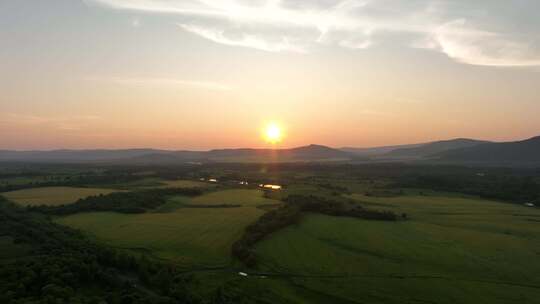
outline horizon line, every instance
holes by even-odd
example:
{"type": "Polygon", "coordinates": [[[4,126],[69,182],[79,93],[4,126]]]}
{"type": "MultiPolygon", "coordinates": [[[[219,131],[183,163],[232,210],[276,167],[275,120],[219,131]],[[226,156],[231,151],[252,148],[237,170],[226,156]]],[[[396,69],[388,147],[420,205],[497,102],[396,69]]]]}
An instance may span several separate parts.
{"type": "Polygon", "coordinates": [[[224,147],[204,149],[196,149],[182,148],[178,149],[170,148],[135,147],[123,148],[109,148],[105,147],[87,148],[62,148],[40,149],[22,149],[0,148],[0,152],[4,151],[15,152],[47,152],[70,151],[89,151],[93,150],[98,151],[109,151],[132,150],[149,150],[175,152],[206,152],[218,150],[239,150],[243,149],[262,150],[283,150],[299,148],[311,146],[322,146],[338,150],[345,149],[371,149],[388,147],[412,145],[419,145],[432,143],[436,142],[458,140],[473,140],[484,141],[487,143],[494,143],[517,142],[532,139],[540,136],[540,135],[536,136],[510,140],[500,141],[495,141],[465,137],[455,137],[447,139],[431,140],[422,142],[395,144],[388,144],[373,146],[362,146],[346,145],[338,147],[322,144],[316,144],[314,143],[296,146],[263,147],[224,147]]]}

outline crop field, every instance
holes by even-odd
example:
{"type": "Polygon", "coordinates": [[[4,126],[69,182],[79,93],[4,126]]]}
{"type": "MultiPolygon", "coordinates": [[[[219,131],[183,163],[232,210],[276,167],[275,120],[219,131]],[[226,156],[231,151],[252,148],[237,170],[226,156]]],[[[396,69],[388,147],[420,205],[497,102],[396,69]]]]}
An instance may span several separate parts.
{"type": "Polygon", "coordinates": [[[137,179],[132,181],[124,182],[109,184],[99,185],[102,187],[109,187],[117,189],[128,190],[138,190],[158,187],[161,186],[165,186],[161,179],[156,177],[143,177],[145,178],[137,179]]]}
{"type": "Polygon", "coordinates": [[[264,263],[260,270],[275,274],[275,278],[292,283],[297,289],[321,295],[335,303],[534,303],[540,294],[540,210],[522,206],[484,201],[471,198],[424,196],[405,196],[390,198],[376,198],[353,194],[353,198],[363,202],[371,208],[388,209],[399,213],[406,212],[410,220],[393,223],[341,218],[311,214],[305,217],[299,225],[286,228],[259,244],[257,251],[264,263]]]}
{"type": "Polygon", "coordinates": [[[230,190],[225,190],[216,192],[212,192],[205,195],[193,198],[191,201],[192,204],[211,205],[224,204],[236,204],[241,205],[244,207],[251,206],[249,207],[254,207],[271,204],[275,204],[280,202],[269,199],[263,197],[263,191],[256,189],[232,189],[230,190]]]}
{"type": "Polygon", "coordinates": [[[165,180],[161,182],[166,185],[163,186],[166,187],[187,188],[198,188],[213,187],[214,185],[207,183],[198,181],[188,180],[165,180]]]}
{"type": "Polygon", "coordinates": [[[102,185],[102,187],[112,187],[117,189],[132,190],[140,190],[154,188],[194,188],[198,188],[211,187],[215,185],[207,183],[198,181],[181,179],[179,180],[167,180],[156,177],[146,177],[143,175],[139,175],[144,178],[142,178],[131,181],[125,182],[102,185]]]}
{"type": "Polygon", "coordinates": [[[42,187],[40,188],[33,188],[2,193],[1,195],[10,200],[24,206],[31,205],[52,205],[50,206],[73,203],[79,199],[94,195],[108,194],[119,190],[96,188],[61,187],[42,187]]]}
{"type": "Polygon", "coordinates": [[[232,243],[241,237],[245,227],[256,220],[264,211],[258,208],[257,205],[276,204],[280,202],[263,198],[261,190],[226,190],[207,194],[192,199],[183,197],[172,197],[170,202],[155,212],[135,215],[131,214],[105,213],[84,213],[58,218],[57,222],[79,229],[114,247],[147,253],[158,258],[170,260],[181,266],[197,267],[213,267],[226,266],[231,262],[230,251],[232,243]],[[195,205],[199,204],[210,205],[225,204],[241,204],[243,207],[227,208],[182,208],[183,204],[195,205]]]}

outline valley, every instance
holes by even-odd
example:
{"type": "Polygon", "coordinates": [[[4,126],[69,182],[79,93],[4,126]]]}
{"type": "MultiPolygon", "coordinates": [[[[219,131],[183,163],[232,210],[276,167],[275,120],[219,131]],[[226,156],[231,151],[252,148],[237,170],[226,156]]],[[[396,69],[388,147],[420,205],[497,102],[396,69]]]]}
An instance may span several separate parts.
{"type": "MultiPolygon", "coordinates": [[[[438,168],[435,173],[428,167],[409,165],[272,164],[268,165],[242,164],[170,166],[146,166],[142,176],[130,166],[122,170],[129,182],[112,184],[100,190],[89,184],[61,188],[37,187],[2,193],[4,197],[33,212],[50,214],[52,222],[78,230],[91,241],[137,259],[153,260],[174,267],[189,283],[185,283],[195,298],[206,299],[220,295],[226,299],[245,299],[245,304],[256,300],[260,303],[391,303],[414,302],[459,303],[532,301],[539,295],[540,285],[536,275],[540,270],[536,257],[540,254],[540,208],[524,206],[523,201],[501,201],[487,197],[501,195],[497,192],[481,194],[486,198],[449,188],[443,189],[429,182],[418,183],[428,176],[440,176],[442,171],[447,179],[479,178],[476,168],[438,168]],[[288,222],[282,222],[270,230],[248,246],[252,261],[236,256],[233,249],[237,242],[249,236],[250,227],[273,212],[278,216],[271,221],[282,221],[296,206],[301,206],[288,222]],[[395,220],[387,221],[365,216],[367,211],[393,214],[395,220]],[[153,204],[128,200],[138,197],[156,200],[153,204]],[[413,177],[421,178],[411,187],[406,186],[413,177]],[[116,199],[122,199],[122,209],[114,207],[116,199]],[[263,187],[266,184],[280,184],[282,188],[263,187]],[[352,213],[355,207],[361,208],[359,213],[352,213]],[[34,200],[38,193],[42,200],[34,200]]],[[[526,181],[538,173],[527,169],[502,170],[484,167],[483,174],[526,181]]],[[[20,251],[28,253],[28,245],[16,245],[10,241],[10,231],[4,231],[3,251],[7,253],[20,251]]],[[[118,174],[118,168],[104,166],[90,175],[118,174]]],[[[96,176],[79,178],[83,180],[103,182],[96,176]]],[[[25,176],[23,171],[14,175],[25,176]]]]}

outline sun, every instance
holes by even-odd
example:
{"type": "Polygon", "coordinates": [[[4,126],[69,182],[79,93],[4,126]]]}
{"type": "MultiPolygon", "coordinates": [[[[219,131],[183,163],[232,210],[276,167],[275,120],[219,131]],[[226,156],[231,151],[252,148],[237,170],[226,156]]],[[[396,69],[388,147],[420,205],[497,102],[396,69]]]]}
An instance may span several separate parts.
{"type": "Polygon", "coordinates": [[[276,144],[282,141],[283,137],[283,135],[282,128],[276,123],[270,123],[265,127],[264,132],[264,138],[267,142],[272,144],[276,144]]]}

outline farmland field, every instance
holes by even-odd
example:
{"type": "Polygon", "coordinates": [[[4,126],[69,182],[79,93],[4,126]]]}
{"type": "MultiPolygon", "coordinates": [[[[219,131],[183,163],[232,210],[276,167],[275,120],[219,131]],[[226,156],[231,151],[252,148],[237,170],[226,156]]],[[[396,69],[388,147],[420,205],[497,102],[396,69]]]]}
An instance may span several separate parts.
{"type": "Polygon", "coordinates": [[[268,199],[263,197],[263,190],[243,189],[231,189],[216,192],[212,192],[202,196],[196,197],[190,203],[197,204],[207,205],[218,204],[238,204],[244,206],[244,207],[249,206],[253,207],[270,204],[274,204],[279,203],[274,200],[268,199]]]}
{"type": "Polygon", "coordinates": [[[228,265],[231,261],[230,248],[233,242],[240,238],[245,227],[257,219],[264,211],[255,207],[259,204],[275,204],[279,202],[263,198],[261,190],[226,190],[211,193],[191,199],[183,197],[174,197],[170,199],[170,203],[154,212],[136,215],[111,213],[84,213],[58,218],[57,222],[85,231],[98,239],[114,247],[144,252],[162,259],[170,260],[181,266],[197,266],[212,267],[228,265]],[[230,208],[180,208],[182,204],[195,205],[200,204],[209,205],[222,203],[242,204],[242,207],[230,208]]]}
{"type": "Polygon", "coordinates": [[[40,188],[33,188],[8,192],[2,193],[3,196],[12,201],[24,206],[31,205],[57,205],[73,203],[79,199],[101,194],[108,194],[119,190],[96,188],[61,187],[42,187],[40,188]]]}
{"type": "Polygon", "coordinates": [[[146,177],[127,182],[100,185],[105,188],[112,187],[117,189],[132,190],[141,190],[153,188],[201,188],[215,186],[208,183],[198,181],[181,179],[179,180],[167,180],[155,177],[146,177]]]}
{"type": "Polygon", "coordinates": [[[390,209],[399,212],[406,212],[411,220],[394,223],[369,221],[312,214],[305,216],[300,225],[287,228],[273,235],[257,247],[257,252],[262,258],[264,271],[276,274],[301,289],[323,294],[334,302],[353,303],[511,303],[515,302],[532,303],[537,300],[540,293],[540,263],[538,259],[540,252],[540,211],[522,206],[490,202],[470,198],[406,196],[391,198],[376,198],[354,195],[355,199],[360,200],[374,208],[390,209]]]}
{"type": "Polygon", "coordinates": [[[202,188],[206,187],[215,186],[214,185],[207,183],[198,181],[188,180],[165,180],[161,182],[166,185],[163,187],[168,187],[189,188],[202,188]]]}
{"type": "MultiPolygon", "coordinates": [[[[266,293],[267,301],[287,301],[311,303],[395,303],[399,302],[474,303],[487,299],[490,303],[529,302],[539,294],[540,282],[536,274],[540,272],[540,262],[536,262],[540,251],[540,210],[517,205],[494,202],[457,194],[444,196],[440,193],[425,191],[420,196],[413,190],[404,191],[409,195],[390,197],[378,197],[353,194],[345,196],[368,208],[390,210],[398,214],[407,213],[408,221],[390,222],[372,221],[343,217],[335,217],[317,214],[306,214],[298,225],[291,226],[273,234],[257,245],[256,252],[260,259],[258,268],[245,271],[266,274],[267,280],[241,281],[231,273],[231,265],[237,265],[231,257],[231,245],[242,236],[245,227],[253,222],[265,212],[259,207],[281,203],[263,196],[263,191],[255,189],[227,189],[208,193],[195,197],[176,196],[169,198],[168,202],[152,212],[141,214],[123,214],[106,212],[82,213],[57,218],[56,222],[79,229],[103,243],[116,248],[140,253],[171,262],[185,269],[194,271],[198,278],[207,282],[207,287],[228,284],[237,288],[266,293]],[[198,270],[216,268],[213,274],[198,270]]],[[[314,192],[314,187],[290,188],[291,193],[314,192]]]]}
{"type": "Polygon", "coordinates": [[[161,186],[165,186],[161,179],[154,177],[144,177],[146,178],[137,179],[132,181],[99,185],[105,187],[111,187],[116,189],[129,190],[138,190],[158,187],[161,186]]]}

